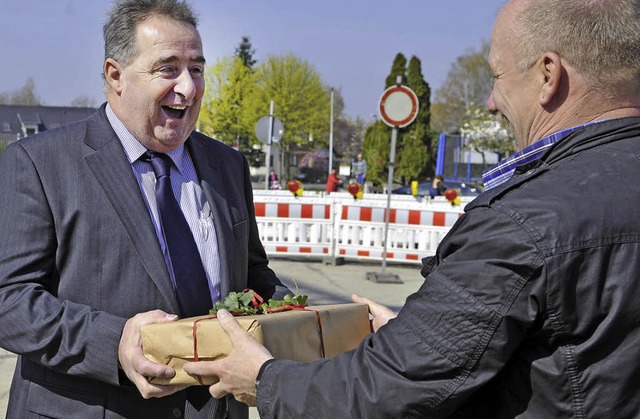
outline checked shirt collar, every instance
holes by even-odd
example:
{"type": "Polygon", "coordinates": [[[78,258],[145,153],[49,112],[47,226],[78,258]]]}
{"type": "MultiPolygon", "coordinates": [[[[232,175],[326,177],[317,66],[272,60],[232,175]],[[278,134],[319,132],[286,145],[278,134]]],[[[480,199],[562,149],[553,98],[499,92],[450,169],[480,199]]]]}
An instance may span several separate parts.
{"type": "Polygon", "coordinates": [[[561,130],[539,140],[516,153],[504,159],[497,164],[487,169],[483,173],[482,178],[485,190],[491,189],[502,184],[511,178],[517,166],[523,165],[539,159],[545,151],[564,138],[571,133],[584,127],[604,121],[596,121],[585,124],[561,130]]]}

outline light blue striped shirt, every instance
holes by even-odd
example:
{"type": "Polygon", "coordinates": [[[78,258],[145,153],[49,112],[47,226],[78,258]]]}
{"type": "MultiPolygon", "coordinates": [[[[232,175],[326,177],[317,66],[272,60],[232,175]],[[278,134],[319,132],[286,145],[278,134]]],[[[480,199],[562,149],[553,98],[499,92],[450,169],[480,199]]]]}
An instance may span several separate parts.
{"type": "MultiPolygon", "coordinates": [[[[209,287],[213,304],[220,299],[220,264],[217,239],[210,206],[206,199],[200,186],[195,168],[188,153],[182,145],[168,153],[174,163],[170,175],[174,194],[183,212],[195,239],[209,283],[209,287]]],[[[108,104],[105,110],[109,121],[121,142],[139,185],[155,227],[156,232],[175,290],[175,280],[166,244],[160,222],[156,203],[155,188],[156,178],[150,163],[139,159],[147,150],[126,128],[108,104]]]]}

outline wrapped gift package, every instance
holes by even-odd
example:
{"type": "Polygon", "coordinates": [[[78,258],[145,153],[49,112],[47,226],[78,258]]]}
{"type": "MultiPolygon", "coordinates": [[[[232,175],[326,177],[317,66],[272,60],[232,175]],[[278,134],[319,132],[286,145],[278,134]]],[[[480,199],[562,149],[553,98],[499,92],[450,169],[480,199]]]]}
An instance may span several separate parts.
{"type": "MultiPolygon", "coordinates": [[[[241,326],[259,342],[265,346],[275,358],[306,362],[325,357],[329,358],[356,347],[371,331],[367,304],[337,304],[335,305],[310,306],[305,308],[268,314],[236,317],[241,326]]],[[[183,363],[195,361],[211,361],[225,357],[232,349],[231,341],[214,316],[200,316],[164,323],[147,324],[142,327],[141,332],[143,350],[146,357],[154,362],[168,365],[176,370],[176,375],[170,379],[153,378],[150,383],[161,384],[211,385],[217,381],[214,376],[201,382],[195,377],[188,375],[182,368],[183,363]]]]}

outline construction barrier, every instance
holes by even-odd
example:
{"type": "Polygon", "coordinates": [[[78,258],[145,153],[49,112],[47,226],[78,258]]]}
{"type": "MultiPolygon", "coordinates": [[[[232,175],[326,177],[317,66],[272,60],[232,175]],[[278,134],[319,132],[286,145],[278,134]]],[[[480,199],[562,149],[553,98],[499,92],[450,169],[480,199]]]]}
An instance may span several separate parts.
{"type": "MultiPolygon", "coordinates": [[[[391,208],[389,212],[389,221],[387,235],[387,252],[386,257],[387,261],[408,262],[420,262],[423,257],[435,254],[438,244],[461,215],[461,210],[451,209],[449,204],[449,208],[445,207],[436,208],[435,206],[414,209],[398,208],[391,208]]],[[[384,249],[386,207],[374,206],[369,203],[342,205],[340,221],[336,223],[336,230],[338,239],[336,243],[336,255],[347,258],[382,260],[384,249]]]]}
{"type": "MultiPolygon", "coordinates": [[[[284,195],[255,194],[254,199],[259,234],[267,254],[332,258],[383,260],[386,207],[386,195],[379,195],[379,200],[371,199],[354,201],[352,197],[345,197],[332,195],[303,197],[296,198],[284,195]]],[[[389,215],[386,258],[388,262],[419,263],[423,257],[433,255],[439,243],[463,212],[461,206],[453,207],[446,201],[410,202],[403,198],[398,200],[392,200],[389,215]]]]}
{"type": "MultiPolygon", "coordinates": [[[[261,240],[267,254],[306,255],[327,256],[331,257],[335,254],[332,243],[334,220],[333,203],[313,202],[308,199],[306,203],[302,203],[302,199],[281,198],[276,202],[254,202],[257,223],[261,240]]],[[[259,200],[259,196],[253,199],[259,200]]]]}

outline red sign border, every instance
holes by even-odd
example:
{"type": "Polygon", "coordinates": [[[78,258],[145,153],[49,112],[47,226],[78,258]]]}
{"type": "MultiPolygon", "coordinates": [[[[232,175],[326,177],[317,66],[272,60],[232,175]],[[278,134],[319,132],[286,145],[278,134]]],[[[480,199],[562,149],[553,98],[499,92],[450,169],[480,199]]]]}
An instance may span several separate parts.
{"type": "Polygon", "coordinates": [[[408,87],[403,85],[396,85],[390,87],[382,93],[379,103],[379,112],[384,122],[389,126],[401,128],[406,126],[412,123],[417,115],[418,111],[418,98],[414,91],[408,87]],[[384,105],[388,97],[394,92],[401,92],[408,95],[412,103],[412,110],[409,116],[403,120],[399,121],[395,121],[388,116],[384,109],[384,105]]]}

